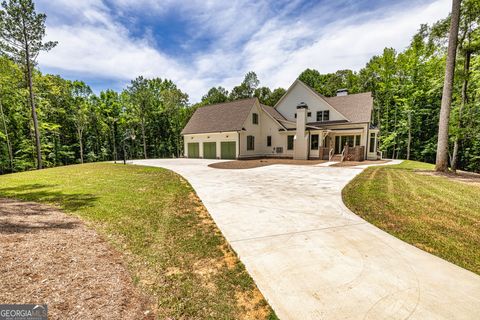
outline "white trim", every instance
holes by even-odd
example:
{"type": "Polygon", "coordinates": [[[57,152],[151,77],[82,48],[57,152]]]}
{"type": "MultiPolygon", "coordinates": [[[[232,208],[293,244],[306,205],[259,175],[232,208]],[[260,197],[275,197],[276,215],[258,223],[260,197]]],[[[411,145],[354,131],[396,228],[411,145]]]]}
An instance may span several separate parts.
{"type": "Polygon", "coordinates": [[[334,110],[347,121],[351,123],[351,121],[347,118],[338,110],[334,107],[318,93],[311,88],[307,85],[297,78],[282,97],[278,100],[274,107],[276,109],[277,107],[280,103],[290,92],[297,83],[302,85],[305,88],[318,99],[324,102],[325,103],[334,110]]]}

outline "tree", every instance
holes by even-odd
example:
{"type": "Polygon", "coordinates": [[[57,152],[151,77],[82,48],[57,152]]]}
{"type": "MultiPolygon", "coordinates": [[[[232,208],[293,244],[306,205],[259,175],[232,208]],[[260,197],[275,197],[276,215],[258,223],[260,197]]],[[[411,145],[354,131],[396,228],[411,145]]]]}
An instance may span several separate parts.
{"type": "Polygon", "coordinates": [[[131,81],[131,85],[126,89],[129,93],[130,101],[134,105],[134,109],[140,122],[142,138],[143,148],[143,155],[146,160],[147,158],[147,147],[145,129],[145,125],[146,117],[149,112],[151,101],[151,94],[149,88],[149,81],[141,76],[131,81]]]}
{"type": "Polygon", "coordinates": [[[261,103],[270,106],[274,106],[283,95],[285,94],[286,90],[282,88],[278,88],[272,91],[267,87],[260,87],[255,90],[254,96],[258,98],[260,102],[261,103]]]}
{"type": "Polygon", "coordinates": [[[240,85],[233,88],[231,93],[230,94],[230,100],[236,100],[248,98],[252,98],[259,84],[259,81],[257,76],[255,72],[251,71],[245,75],[244,79],[240,85]]]}
{"type": "Polygon", "coordinates": [[[42,161],[40,135],[34,96],[33,87],[32,70],[35,65],[38,54],[42,51],[47,51],[53,48],[58,42],[42,42],[45,35],[45,26],[46,14],[37,14],[32,0],[10,0],[2,2],[2,10],[0,10],[0,51],[7,54],[24,67],[27,84],[29,92],[29,100],[34,128],[36,146],[37,164],[38,169],[42,169],[42,161]]]}
{"type": "Polygon", "coordinates": [[[228,91],[224,88],[220,86],[216,87],[212,87],[207,93],[207,94],[202,97],[201,102],[202,105],[209,105],[213,104],[222,103],[228,101],[228,91]]]}
{"type": "Polygon", "coordinates": [[[12,68],[12,63],[6,59],[1,59],[0,62],[0,113],[3,135],[6,142],[9,161],[10,171],[14,171],[13,162],[13,152],[12,145],[10,140],[10,136],[7,124],[6,114],[5,114],[3,106],[3,97],[7,95],[5,88],[6,86],[11,85],[14,80],[12,76],[8,74],[10,69],[12,68]]]}
{"type": "Polygon", "coordinates": [[[75,124],[76,131],[79,145],[80,163],[84,164],[84,155],[83,138],[84,132],[88,124],[90,107],[89,106],[92,93],[91,89],[84,82],[78,81],[74,81],[72,84],[72,94],[74,101],[74,109],[73,120],[75,124]]]}
{"type": "Polygon", "coordinates": [[[468,96],[468,88],[470,75],[471,59],[472,55],[480,50],[480,30],[479,26],[480,22],[480,0],[465,0],[461,8],[460,27],[459,51],[463,59],[463,71],[461,75],[463,80],[461,90],[461,101],[458,110],[456,131],[454,137],[454,141],[453,152],[451,158],[451,167],[452,171],[456,171],[458,164],[458,158],[459,144],[463,129],[462,119],[465,108],[469,101],[468,96]]]}
{"type": "Polygon", "coordinates": [[[454,74],[455,68],[456,55],[458,35],[460,15],[460,8],[461,0],[453,0],[448,45],[445,74],[440,114],[438,136],[436,162],[435,171],[444,172],[448,171],[448,138],[450,111],[452,98],[454,74]]]}
{"type": "Polygon", "coordinates": [[[111,144],[113,159],[116,163],[117,159],[117,150],[116,146],[117,134],[117,122],[120,120],[122,108],[121,107],[118,93],[114,91],[109,89],[100,93],[100,97],[99,102],[103,117],[104,117],[109,128],[111,144]]]}

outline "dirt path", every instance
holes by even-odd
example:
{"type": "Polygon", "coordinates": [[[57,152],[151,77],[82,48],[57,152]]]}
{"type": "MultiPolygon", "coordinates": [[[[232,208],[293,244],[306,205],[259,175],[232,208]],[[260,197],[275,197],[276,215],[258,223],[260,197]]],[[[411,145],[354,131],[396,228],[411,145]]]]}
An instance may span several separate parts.
{"type": "Polygon", "coordinates": [[[132,319],[153,318],[147,299],[135,288],[118,252],[114,250],[98,235],[83,224],[81,220],[67,215],[55,208],[35,203],[0,199],[0,302],[5,303],[48,303],[49,319],[132,319]]]}

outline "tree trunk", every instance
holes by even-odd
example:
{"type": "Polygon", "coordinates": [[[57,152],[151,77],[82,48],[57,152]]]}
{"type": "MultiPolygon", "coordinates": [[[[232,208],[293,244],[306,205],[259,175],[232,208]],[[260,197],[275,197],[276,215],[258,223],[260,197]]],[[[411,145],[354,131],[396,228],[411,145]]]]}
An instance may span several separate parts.
{"type": "Polygon", "coordinates": [[[464,80],[462,86],[461,104],[459,110],[457,128],[458,126],[458,131],[455,138],[453,151],[452,158],[451,167],[453,171],[457,171],[458,160],[459,138],[459,134],[462,127],[462,116],[465,106],[468,101],[467,91],[468,87],[469,74],[470,66],[471,53],[470,49],[465,51],[464,74],[464,80]]]}
{"type": "Polygon", "coordinates": [[[6,138],[7,147],[9,156],[10,169],[13,173],[13,154],[12,147],[10,141],[4,113],[1,98],[0,99],[0,116],[1,114],[4,130],[4,131],[6,138]]]}
{"type": "Polygon", "coordinates": [[[37,165],[37,169],[42,169],[42,163],[41,148],[40,135],[37,115],[35,103],[34,99],[33,86],[31,67],[29,60],[27,57],[27,72],[29,92],[29,97],[32,116],[34,127],[35,141],[36,147],[37,165]]]}
{"type": "Polygon", "coordinates": [[[410,160],[411,144],[411,111],[409,111],[408,114],[408,135],[407,152],[407,160],[410,160]]]}
{"type": "Polygon", "coordinates": [[[85,163],[84,162],[83,151],[83,134],[82,130],[78,129],[77,130],[78,137],[79,141],[80,157],[81,164],[85,163]]]}
{"type": "Polygon", "coordinates": [[[450,29],[447,55],[445,76],[442,97],[439,123],[438,140],[435,171],[444,172],[448,171],[448,136],[450,112],[453,84],[457,45],[459,24],[461,0],[452,0],[452,8],[450,29]]]}
{"type": "Polygon", "coordinates": [[[114,161],[116,164],[117,158],[116,144],[115,133],[115,123],[113,123],[112,128],[112,135],[113,151],[113,155],[114,161]]]}
{"type": "Polygon", "coordinates": [[[37,169],[42,169],[42,159],[41,152],[40,135],[36,110],[34,98],[33,87],[32,72],[32,68],[30,58],[30,53],[29,42],[25,22],[24,18],[22,16],[22,27],[25,49],[25,50],[26,74],[29,93],[29,99],[34,127],[35,141],[36,147],[37,165],[37,169]]]}
{"type": "Polygon", "coordinates": [[[146,142],[145,131],[145,127],[144,118],[142,117],[141,125],[142,135],[143,143],[144,159],[147,159],[147,149],[146,142]]]}

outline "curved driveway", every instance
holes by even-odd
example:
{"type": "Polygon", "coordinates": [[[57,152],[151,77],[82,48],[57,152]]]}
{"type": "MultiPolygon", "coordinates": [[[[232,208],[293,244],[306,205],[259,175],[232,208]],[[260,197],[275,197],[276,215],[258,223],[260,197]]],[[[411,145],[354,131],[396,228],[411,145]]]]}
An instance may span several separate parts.
{"type": "Polygon", "coordinates": [[[192,185],[215,221],[237,254],[280,319],[480,319],[480,277],[475,274],[402,242],[361,219],[345,207],[341,199],[341,190],[354,176],[361,172],[362,168],[343,168],[308,166],[276,165],[252,169],[238,170],[213,169],[207,166],[212,160],[176,159],[138,160],[135,164],[163,167],[174,171],[185,177],[192,185]]]}

